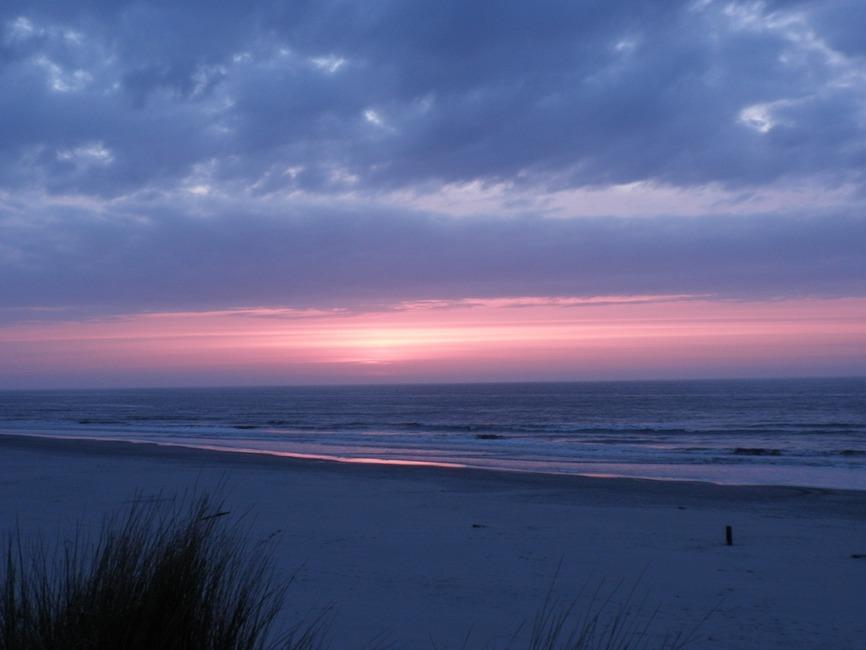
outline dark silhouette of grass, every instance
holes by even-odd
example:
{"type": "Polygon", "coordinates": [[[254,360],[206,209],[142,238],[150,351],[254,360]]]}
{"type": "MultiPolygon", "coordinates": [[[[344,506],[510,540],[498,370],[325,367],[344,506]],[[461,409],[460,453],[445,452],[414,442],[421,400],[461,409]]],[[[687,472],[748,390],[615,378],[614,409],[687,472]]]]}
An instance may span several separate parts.
{"type": "MultiPolygon", "coordinates": [[[[650,607],[648,594],[639,595],[640,576],[627,591],[622,583],[608,588],[602,581],[590,593],[586,585],[573,600],[564,601],[554,596],[559,570],[559,566],[542,605],[528,626],[527,650],[681,650],[695,641],[700,628],[715,611],[710,611],[689,630],[666,634],[661,638],[652,632],[659,609],[650,607]],[[582,598],[588,601],[586,605],[577,607],[582,598]]],[[[525,626],[520,626],[508,647],[512,647],[525,626]]]]}
{"type": "Polygon", "coordinates": [[[288,582],[280,583],[273,578],[270,549],[264,544],[251,545],[240,531],[240,520],[230,523],[220,501],[204,496],[191,500],[135,500],[124,513],[107,519],[96,541],[88,542],[80,533],[72,540],[50,549],[43,544],[25,543],[20,534],[9,539],[0,573],[0,650],[55,650],[69,648],[80,650],[171,650],[175,649],[234,650],[276,647],[306,650],[319,647],[324,629],[323,616],[274,640],[270,629],[283,604],[288,582]]]}

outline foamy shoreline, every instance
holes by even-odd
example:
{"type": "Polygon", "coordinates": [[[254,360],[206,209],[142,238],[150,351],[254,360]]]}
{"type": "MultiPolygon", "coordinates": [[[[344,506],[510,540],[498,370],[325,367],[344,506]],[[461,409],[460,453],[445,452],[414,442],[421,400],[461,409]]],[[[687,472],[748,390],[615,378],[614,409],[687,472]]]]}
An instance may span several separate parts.
{"type": "MultiPolygon", "coordinates": [[[[0,429],[0,436],[131,444],[218,452],[348,464],[431,467],[527,474],[692,483],[696,482],[733,486],[801,487],[811,489],[851,490],[866,491],[866,473],[861,466],[835,467],[792,465],[785,466],[761,464],[745,465],[687,463],[667,464],[648,461],[625,463],[599,462],[511,457],[504,459],[494,457],[441,455],[434,450],[382,449],[370,448],[361,452],[356,448],[324,444],[308,447],[282,444],[283,448],[273,448],[279,440],[252,447],[257,441],[229,440],[202,438],[178,438],[154,439],[127,432],[100,431],[92,433],[36,429],[0,429]]],[[[762,458],[776,455],[760,453],[765,450],[748,448],[735,450],[742,456],[762,458]]]]}
{"type": "Polygon", "coordinates": [[[655,633],[685,629],[715,608],[693,648],[854,648],[866,635],[862,604],[866,561],[851,556],[866,552],[866,493],[854,491],[594,478],[466,469],[349,464],[120,442],[67,440],[3,435],[0,439],[0,528],[10,528],[17,520],[25,532],[70,533],[76,521],[90,526],[137,494],[148,496],[224,486],[233,512],[250,512],[250,534],[259,539],[277,535],[280,570],[297,574],[286,616],[291,619],[333,605],[332,647],[359,647],[381,634],[400,647],[429,647],[431,635],[439,647],[459,647],[470,628],[478,646],[502,647],[516,625],[536,612],[561,560],[558,592],[568,599],[593,580],[628,581],[638,578],[660,610],[655,633]],[[734,526],[735,546],[724,546],[724,525],[734,526]]]}

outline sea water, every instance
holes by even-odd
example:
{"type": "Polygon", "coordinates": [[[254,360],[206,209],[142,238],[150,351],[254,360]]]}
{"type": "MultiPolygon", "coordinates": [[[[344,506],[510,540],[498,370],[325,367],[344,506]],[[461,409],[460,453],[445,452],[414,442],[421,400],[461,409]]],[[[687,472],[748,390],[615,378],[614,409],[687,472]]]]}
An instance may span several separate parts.
{"type": "Polygon", "coordinates": [[[0,432],[147,442],[299,456],[353,462],[424,463],[519,471],[706,481],[735,484],[771,484],[866,489],[866,379],[776,380],[424,385],[53,391],[0,391],[0,432]]]}

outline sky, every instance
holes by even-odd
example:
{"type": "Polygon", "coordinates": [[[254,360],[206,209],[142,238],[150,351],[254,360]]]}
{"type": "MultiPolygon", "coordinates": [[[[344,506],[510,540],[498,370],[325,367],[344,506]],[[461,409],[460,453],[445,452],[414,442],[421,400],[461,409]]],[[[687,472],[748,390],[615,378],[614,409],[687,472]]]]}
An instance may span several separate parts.
{"type": "Polygon", "coordinates": [[[866,31],[866,4],[859,0],[798,1],[498,0],[232,1],[6,0],[0,6],[0,388],[457,381],[490,381],[866,375],[866,31]]]}

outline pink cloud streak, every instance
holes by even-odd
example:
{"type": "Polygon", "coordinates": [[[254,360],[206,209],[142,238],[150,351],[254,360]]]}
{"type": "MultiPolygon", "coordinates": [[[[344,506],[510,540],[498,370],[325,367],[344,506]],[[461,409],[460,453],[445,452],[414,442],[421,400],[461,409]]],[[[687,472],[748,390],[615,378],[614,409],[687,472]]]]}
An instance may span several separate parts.
{"type": "Polygon", "coordinates": [[[559,297],[419,302],[368,312],[297,310],[273,307],[197,312],[164,312],[125,315],[109,319],[18,324],[0,328],[0,378],[6,386],[54,377],[77,377],[86,382],[106,378],[128,383],[143,375],[161,383],[279,383],[320,382],[632,378],[636,377],[822,374],[858,374],[866,371],[866,298],[810,299],[739,302],[675,295],[584,298],[559,297]]]}

